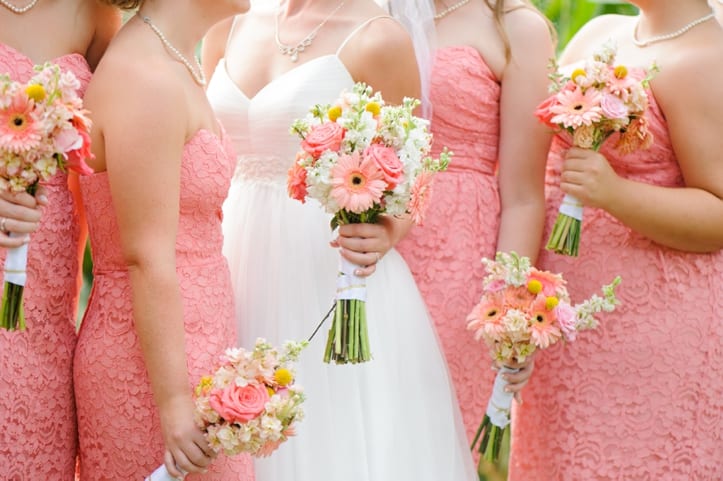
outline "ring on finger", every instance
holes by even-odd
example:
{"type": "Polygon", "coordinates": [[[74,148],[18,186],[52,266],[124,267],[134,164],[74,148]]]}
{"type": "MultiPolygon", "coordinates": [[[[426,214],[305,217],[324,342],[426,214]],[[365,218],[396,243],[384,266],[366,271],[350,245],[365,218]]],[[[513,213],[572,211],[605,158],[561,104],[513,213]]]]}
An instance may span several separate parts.
{"type": "Polygon", "coordinates": [[[7,218],[4,217],[0,217],[0,231],[7,234],[8,232],[6,226],[7,218]]]}

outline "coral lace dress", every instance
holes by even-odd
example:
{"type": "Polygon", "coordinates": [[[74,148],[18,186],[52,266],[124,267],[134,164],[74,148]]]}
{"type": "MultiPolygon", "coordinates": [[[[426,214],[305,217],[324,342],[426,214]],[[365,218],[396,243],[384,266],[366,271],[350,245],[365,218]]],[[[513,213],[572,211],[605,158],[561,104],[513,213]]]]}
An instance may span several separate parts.
{"type": "MultiPolygon", "coordinates": [[[[81,327],[75,361],[75,375],[80,443],[80,481],[143,480],[162,463],[164,450],[159,418],[154,402],[133,320],[130,282],[121,251],[117,222],[111,198],[107,174],[102,172],[80,180],[87,215],[94,263],[94,283],[90,301],[81,327]]],[[[233,297],[227,263],[222,255],[221,206],[227,193],[234,159],[229,145],[207,130],[199,130],[186,144],[181,165],[180,211],[176,244],[176,266],[182,299],[186,337],[186,353],[191,382],[194,386],[201,376],[211,370],[224,349],[236,344],[233,297]]],[[[251,461],[246,457],[227,458],[221,454],[214,462],[206,475],[188,475],[187,480],[222,481],[253,481],[251,461]]]]}
{"type": "MultiPolygon", "coordinates": [[[[573,300],[586,298],[619,274],[623,279],[618,291],[622,304],[615,312],[602,318],[600,329],[582,334],[573,345],[559,345],[538,355],[534,374],[525,390],[525,401],[513,415],[513,441],[510,480],[580,481],[720,481],[723,477],[723,325],[723,307],[723,251],[701,254],[669,250],[627,227],[601,209],[585,208],[579,258],[566,257],[543,251],[540,260],[541,268],[564,273],[573,300]]],[[[619,175],[640,182],[669,187],[683,187],[684,181],[672,147],[664,116],[652,96],[647,118],[656,141],[650,149],[623,156],[611,148],[613,138],[601,149],[619,175]]],[[[547,234],[552,228],[562,196],[559,186],[560,168],[569,142],[556,136],[548,160],[548,199],[547,234]]]]}
{"type": "MultiPolygon", "coordinates": [[[[0,453],[0,480],[33,481],[41,479],[63,480],[72,479],[75,468],[77,449],[77,433],[72,378],[72,360],[76,343],[75,322],[79,270],[78,247],[80,233],[78,213],[68,186],[67,174],[60,172],[44,184],[49,206],[44,208],[39,230],[32,234],[28,252],[27,279],[23,299],[27,330],[10,332],[0,329],[0,453]]],[[[0,73],[8,73],[13,80],[26,81],[33,75],[33,61],[13,48],[0,43],[0,73]]],[[[74,73],[81,83],[80,94],[84,93],[91,76],[90,68],[82,55],[74,53],[52,60],[59,66],[74,73]]],[[[0,250],[0,265],[4,265],[6,250],[0,250]]]]}

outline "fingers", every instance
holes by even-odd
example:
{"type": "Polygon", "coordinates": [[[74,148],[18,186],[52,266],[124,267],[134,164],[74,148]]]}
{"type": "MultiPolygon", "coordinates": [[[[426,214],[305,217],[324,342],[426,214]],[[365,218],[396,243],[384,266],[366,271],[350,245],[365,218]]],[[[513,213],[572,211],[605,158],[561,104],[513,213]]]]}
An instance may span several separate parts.
{"type": "Polygon", "coordinates": [[[30,238],[28,234],[16,235],[11,235],[6,232],[0,232],[0,247],[8,249],[13,248],[19,247],[29,242],[30,238]]]}
{"type": "Polygon", "coordinates": [[[205,440],[199,432],[200,439],[191,439],[182,444],[179,444],[176,448],[171,451],[171,457],[174,465],[173,467],[177,474],[171,473],[169,468],[169,474],[177,477],[182,476],[186,473],[205,472],[207,467],[211,464],[215,456],[205,440]]]}
{"type": "Polygon", "coordinates": [[[40,184],[39,184],[36,190],[35,194],[35,198],[38,205],[43,206],[47,206],[48,204],[47,192],[44,186],[40,184]]]}
{"type": "MultiPolygon", "coordinates": [[[[37,199],[26,192],[12,192],[2,190],[4,191],[0,191],[0,198],[3,202],[3,204],[8,204],[35,210],[38,204],[37,199]]],[[[0,212],[8,216],[12,216],[12,212],[6,212],[3,210],[0,212]]],[[[40,186],[39,190],[45,197],[45,189],[40,186]]]]}
{"type": "Polygon", "coordinates": [[[180,479],[184,479],[185,475],[177,466],[173,456],[167,449],[164,455],[164,464],[169,475],[175,478],[180,479]]]}

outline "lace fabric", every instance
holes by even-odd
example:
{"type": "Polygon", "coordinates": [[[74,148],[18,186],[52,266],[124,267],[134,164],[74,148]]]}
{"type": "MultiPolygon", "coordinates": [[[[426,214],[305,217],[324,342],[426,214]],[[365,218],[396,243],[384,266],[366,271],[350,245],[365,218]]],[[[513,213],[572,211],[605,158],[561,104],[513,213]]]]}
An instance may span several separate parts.
{"type": "MultiPolygon", "coordinates": [[[[78,214],[67,184],[67,175],[60,173],[44,184],[48,199],[38,231],[31,235],[28,256],[28,279],[24,291],[24,310],[28,327],[25,332],[0,332],[0,423],[3,427],[0,436],[0,479],[12,481],[33,481],[39,479],[72,479],[75,470],[77,439],[72,379],[72,361],[76,340],[74,325],[78,287],[79,261],[77,257],[79,237],[78,214]]],[[[26,81],[33,75],[33,62],[19,51],[0,43],[0,72],[8,73],[13,80],[26,81]]],[[[83,55],[71,54],[53,60],[62,68],[72,71],[80,81],[83,95],[91,74],[83,55]]],[[[6,251],[0,251],[0,265],[4,264],[6,251]]]]}
{"type": "MultiPolygon", "coordinates": [[[[80,181],[88,218],[95,273],[93,290],[81,329],[75,359],[75,375],[80,441],[80,481],[120,480],[143,479],[162,463],[164,448],[158,417],[133,321],[130,283],[121,254],[117,222],[114,212],[106,173],[99,173],[80,181]]],[[[177,270],[183,305],[187,360],[192,385],[213,368],[222,351],[236,343],[233,300],[227,262],[222,256],[221,205],[226,195],[233,168],[233,157],[229,143],[221,141],[209,131],[200,130],[186,145],[181,166],[180,212],[176,248],[177,270]]],[[[220,455],[205,475],[194,475],[187,478],[208,481],[253,480],[253,470],[249,457],[228,458],[220,455]]]]}
{"type": "MultiPolygon", "coordinates": [[[[723,279],[723,252],[697,254],[668,249],[628,228],[601,209],[585,208],[579,258],[570,258],[543,251],[540,260],[541,268],[564,273],[573,300],[587,297],[618,275],[623,276],[619,291],[622,304],[613,314],[605,315],[598,330],[582,334],[574,344],[558,346],[537,356],[535,373],[525,391],[525,401],[513,415],[513,438],[510,481],[547,480],[717,481],[723,478],[723,385],[719,367],[723,361],[723,324],[720,319],[723,303],[719,282],[723,279]]],[[[648,120],[656,139],[652,148],[623,157],[611,148],[615,139],[607,142],[602,150],[619,175],[642,182],[672,187],[684,185],[661,111],[652,97],[648,120]]],[[[547,234],[553,226],[562,194],[558,188],[561,164],[570,142],[559,136],[554,141],[548,161],[548,201],[547,234]]]]}
{"type": "Polygon", "coordinates": [[[500,214],[498,183],[495,175],[498,147],[500,86],[476,50],[465,45],[439,48],[433,65],[430,95],[433,107],[431,128],[434,138],[433,153],[438,154],[445,146],[455,153],[448,170],[437,175],[434,179],[429,207],[423,225],[415,226],[397,247],[407,262],[421,291],[441,342],[456,391],[468,436],[471,441],[484,415],[494,378],[488,353],[466,328],[465,318],[480,299],[485,271],[480,261],[482,257],[492,257],[495,253],[500,214]]]}

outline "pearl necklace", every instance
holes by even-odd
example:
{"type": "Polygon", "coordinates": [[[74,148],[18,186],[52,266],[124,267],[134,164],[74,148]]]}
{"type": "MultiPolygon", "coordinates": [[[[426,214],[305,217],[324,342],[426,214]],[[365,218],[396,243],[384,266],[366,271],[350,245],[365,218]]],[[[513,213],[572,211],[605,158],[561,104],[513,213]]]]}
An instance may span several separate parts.
{"type": "Polygon", "coordinates": [[[6,0],[0,0],[1,4],[13,12],[17,14],[22,14],[28,11],[34,7],[38,2],[38,0],[33,0],[29,3],[22,7],[18,7],[10,3],[6,0]]]}
{"type": "Polygon", "coordinates": [[[445,17],[454,11],[469,3],[470,0],[461,0],[461,1],[443,10],[434,16],[434,20],[439,20],[445,17]]]}
{"type": "Polygon", "coordinates": [[[711,13],[702,17],[692,21],[681,28],[671,33],[652,37],[642,41],[637,39],[637,34],[639,23],[639,19],[635,26],[632,37],[634,44],[639,47],[645,47],[658,42],[672,39],[682,35],[694,27],[711,19],[716,15],[711,13]]]}
{"type": "Polygon", "coordinates": [[[306,36],[298,43],[294,46],[288,45],[281,42],[279,34],[279,18],[281,11],[278,12],[275,21],[275,40],[278,48],[281,54],[290,56],[291,62],[295,62],[298,60],[299,54],[311,45],[318,32],[334,14],[338,12],[344,4],[346,0],[342,0],[336,8],[317,26],[306,36]]]}
{"type": "Polygon", "coordinates": [[[195,81],[201,86],[206,86],[206,79],[200,63],[194,55],[194,59],[196,64],[196,69],[191,63],[178,49],[171,44],[160,30],[151,20],[148,16],[142,16],[139,11],[138,14],[141,18],[143,22],[147,24],[158,37],[167,49],[181,61],[186,67],[195,81]]]}

